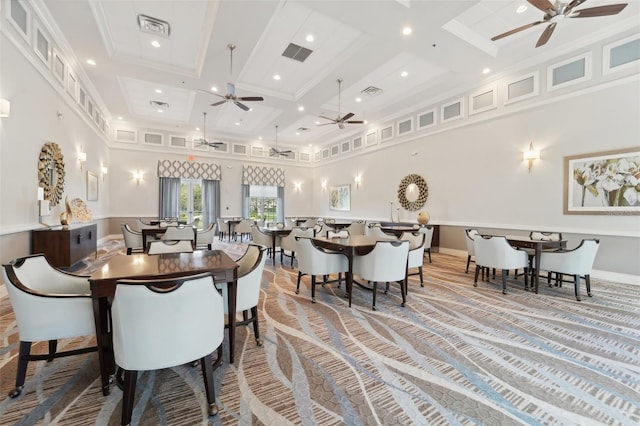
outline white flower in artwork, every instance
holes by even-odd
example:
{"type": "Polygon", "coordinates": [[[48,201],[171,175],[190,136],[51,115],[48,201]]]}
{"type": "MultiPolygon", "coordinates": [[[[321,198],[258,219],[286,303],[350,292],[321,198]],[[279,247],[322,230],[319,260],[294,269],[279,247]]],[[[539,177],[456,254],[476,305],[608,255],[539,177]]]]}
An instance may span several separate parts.
{"type": "Polygon", "coordinates": [[[638,191],[634,188],[632,187],[624,191],[623,196],[624,198],[627,202],[629,206],[633,206],[639,203],[640,199],[638,195],[638,191]]]}

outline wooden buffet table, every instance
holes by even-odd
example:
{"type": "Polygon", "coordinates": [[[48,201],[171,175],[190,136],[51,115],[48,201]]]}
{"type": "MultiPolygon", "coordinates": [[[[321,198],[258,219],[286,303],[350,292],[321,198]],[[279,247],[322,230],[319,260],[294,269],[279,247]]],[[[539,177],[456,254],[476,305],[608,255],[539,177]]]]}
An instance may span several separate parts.
{"type": "Polygon", "coordinates": [[[77,224],[66,227],[58,226],[31,230],[31,254],[44,253],[50,264],[56,267],[65,268],[69,268],[74,264],[92,253],[96,253],[97,258],[97,224],[77,224]]]}

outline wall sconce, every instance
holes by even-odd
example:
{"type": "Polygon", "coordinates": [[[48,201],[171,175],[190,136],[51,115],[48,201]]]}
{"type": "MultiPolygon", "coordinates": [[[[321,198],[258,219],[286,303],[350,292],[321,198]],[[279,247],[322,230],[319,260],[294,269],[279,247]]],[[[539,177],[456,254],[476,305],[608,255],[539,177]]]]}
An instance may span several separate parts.
{"type": "Polygon", "coordinates": [[[104,176],[108,174],[108,168],[106,166],[102,166],[101,169],[102,177],[103,182],[104,180],[104,176]]]}
{"type": "Polygon", "coordinates": [[[80,164],[80,170],[82,173],[83,169],[83,163],[87,160],[87,156],[86,152],[83,152],[81,146],[81,150],[77,153],[77,157],[80,164]]]}
{"type": "Polygon", "coordinates": [[[300,192],[301,190],[302,183],[299,181],[295,181],[294,184],[294,191],[296,192],[300,192]]]}
{"type": "Polygon", "coordinates": [[[10,115],[10,101],[6,99],[0,99],[0,117],[9,117],[10,115]]]}
{"type": "Polygon", "coordinates": [[[133,173],[133,177],[136,182],[136,183],[138,187],[140,183],[143,179],[143,173],[138,170],[137,171],[133,173]]]}
{"type": "Polygon", "coordinates": [[[523,156],[523,160],[529,161],[528,168],[530,174],[532,166],[534,160],[540,159],[540,150],[538,149],[534,149],[532,143],[530,141],[530,145],[528,150],[524,151],[523,156]]]}
{"type": "Polygon", "coordinates": [[[321,188],[323,192],[326,192],[327,188],[327,180],[325,179],[321,181],[321,188]]]}
{"type": "Polygon", "coordinates": [[[362,178],[360,174],[357,174],[354,179],[355,183],[355,187],[358,188],[361,186],[362,178]]]}

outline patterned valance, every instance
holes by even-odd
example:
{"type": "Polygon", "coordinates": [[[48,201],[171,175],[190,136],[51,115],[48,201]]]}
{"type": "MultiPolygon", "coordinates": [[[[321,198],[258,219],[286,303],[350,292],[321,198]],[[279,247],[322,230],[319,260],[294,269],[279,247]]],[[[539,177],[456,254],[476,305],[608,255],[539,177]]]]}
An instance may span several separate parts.
{"type": "Polygon", "coordinates": [[[242,183],[245,185],[255,185],[270,186],[285,187],[285,173],[284,169],[278,168],[255,166],[243,166],[243,179],[242,183]]]}
{"type": "Polygon", "coordinates": [[[221,180],[221,166],[217,164],[188,161],[180,161],[160,160],[158,163],[158,177],[182,178],[210,180],[221,180]]]}

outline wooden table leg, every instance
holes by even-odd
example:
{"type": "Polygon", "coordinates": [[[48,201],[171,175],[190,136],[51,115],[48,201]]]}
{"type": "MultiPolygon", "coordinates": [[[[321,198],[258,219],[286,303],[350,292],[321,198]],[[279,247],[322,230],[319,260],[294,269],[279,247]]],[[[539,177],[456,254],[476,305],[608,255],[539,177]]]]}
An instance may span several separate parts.
{"type": "Polygon", "coordinates": [[[109,395],[110,377],[115,371],[115,363],[113,353],[111,336],[108,325],[108,300],[104,297],[93,299],[94,318],[96,333],[96,339],[99,359],[99,363],[101,378],[101,384],[103,395],[105,396],[109,395]]]}
{"type": "Polygon", "coordinates": [[[276,234],[274,233],[272,233],[272,256],[273,264],[275,267],[276,259],[276,251],[275,253],[276,245],[276,234]]]}
{"type": "Polygon", "coordinates": [[[541,259],[540,260],[541,254],[541,244],[536,244],[535,249],[535,269],[534,269],[532,278],[534,283],[530,283],[534,286],[534,290],[536,294],[538,294],[539,278],[540,263],[541,259]]]}
{"type": "Polygon", "coordinates": [[[348,270],[346,276],[346,289],[349,302],[348,301],[348,306],[351,307],[352,301],[353,276],[353,256],[347,256],[348,262],[348,270]]]}
{"type": "Polygon", "coordinates": [[[232,365],[234,363],[235,347],[235,333],[236,313],[237,291],[237,269],[234,269],[233,279],[227,282],[228,296],[228,307],[229,345],[229,361],[232,365]]]}

